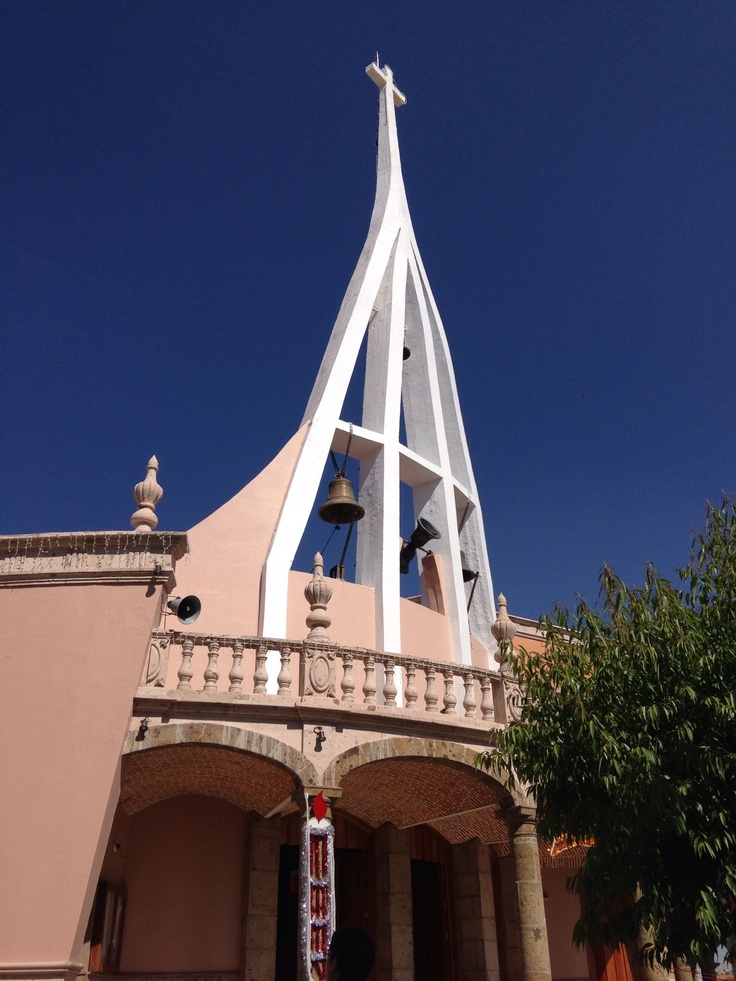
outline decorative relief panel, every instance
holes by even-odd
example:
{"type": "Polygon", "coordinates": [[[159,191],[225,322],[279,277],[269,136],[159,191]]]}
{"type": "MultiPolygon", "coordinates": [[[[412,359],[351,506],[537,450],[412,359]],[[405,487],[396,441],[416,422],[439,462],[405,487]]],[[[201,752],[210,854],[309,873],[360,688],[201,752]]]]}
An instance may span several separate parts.
{"type": "Polygon", "coordinates": [[[305,650],[302,663],[306,670],[302,670],[302,688],[301,695],[306,696],[318,696],[334,698],[336,693],[335,674],[335,651],[322,650],[314,648],[309,648],[305,650]]]}
{"type": "Polygon", "coordinates": [[[146,674],[145,682],[146,686],[165,687],[165,678],[168,659],[168,649],[169,643],[168,638],[161,638],[151,644],[146,674]]]}

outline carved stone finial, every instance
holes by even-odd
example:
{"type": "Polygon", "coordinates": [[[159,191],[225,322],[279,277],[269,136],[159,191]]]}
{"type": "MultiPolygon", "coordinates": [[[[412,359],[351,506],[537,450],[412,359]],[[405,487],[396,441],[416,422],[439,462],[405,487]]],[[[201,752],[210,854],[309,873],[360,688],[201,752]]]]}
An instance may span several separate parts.
{"type": "Polygon", "coordinates": [[[140,533],[153,531],[158,523],[158,518],[155,513],[155,508],[163,495],[163,490],[157,481],[156,477],[159,467],[157,459],[154,454],[147,464],[146,478],[135,486],[134,495],[139,508],[133,513],[130,520],[135,532],[140,533]]]}
{"type": "Polygon", "coordinates": [[[517,632],[518,628],[509,617],[507,609],[507,602],[505,596],[501,593],[498,597],[498,605],[497,618],[492,625],[491,630],[494,637],[499,645],[500,651],[497,660],[501,663],[508,659],[508,655],[513,652],[513,639],[517,632]]]}
{"type": "Polygon", "coordinates": [[[311,629],[306,640],[318,640],[324,642],[329,642],[329,637],[325,629],[331,625],[331,618],[326,612],[326,608],[332,596],[332,588],[328,581],[323,578],[323,558],[319,552],[314,556],[313,567],[313,577],[309,584],[305,587],[304,594],[310,605],[310,613],[306,619],[306,624],[311,629]]]}

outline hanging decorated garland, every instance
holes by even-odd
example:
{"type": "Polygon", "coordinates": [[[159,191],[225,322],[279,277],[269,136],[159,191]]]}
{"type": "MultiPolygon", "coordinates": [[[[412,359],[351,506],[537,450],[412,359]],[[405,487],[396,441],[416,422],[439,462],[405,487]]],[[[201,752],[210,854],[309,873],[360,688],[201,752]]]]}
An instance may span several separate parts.
{"type": "Polygon", "coordinates": [[[335,927],[334,918],[334,831],[328,804],[320,791],[315,797],[307,796],[307,818],[304,823],[300,860],[300,905],[301,947],[303,954],[304,977],[312,981],[323,981],[326,977],[328,949],[331,937],[335,927]]]}

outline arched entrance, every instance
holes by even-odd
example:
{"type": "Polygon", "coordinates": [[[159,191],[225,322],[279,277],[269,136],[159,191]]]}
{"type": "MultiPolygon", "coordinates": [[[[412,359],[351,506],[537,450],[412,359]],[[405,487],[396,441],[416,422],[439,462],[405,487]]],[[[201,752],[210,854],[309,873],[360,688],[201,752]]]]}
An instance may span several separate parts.
{"type": "Polygon", "coordinates": [[[492,863],[500,853],[509,851],[508,827],[499,816],[501,801],[509,795],[501,783],[474,767],[475,751],[454,743],[395,737],[355,747],[334,761],[325,774],[325,783],[342,790],[334,810],[371,831],[377,954],[376,981],[397,977],[427,981],[452,981],[456,978],[483,979],[500,974],[500,967],[492,863]]]}
{"type": "Polygon", "coordinates": [[[123,759],[119,804],[105,856],[90,934],[90,971],[138,976],[202,974],[227,981],[244,975],[272,977],[276,924],[276,889],[279,855],[279,819],[266,820],[266,816],[294,793],[301,782],[300,772],[313,775],[313,769],[296,750],[260,734],[216,724],[179,724],[151,729],[144,743],[131,734],[123,759]],[[264,941],[271,933],[274,941],[264,952],[264,941]]]}
{"type": "Polygon", "coordinates": [[[439,981],[521,978],[519,937],[509,825],[501,809],[509,794],[502,783],[474,767],[475,750],[451,741],[392,737],[355,745],[331,761],[321,775],[297,750],[258,732],[206,723],[153,727],[143,744],[131,733],[123,763],[120,802],[103,867],[100,895],[91,938],[98,960],[91,959],[92,970],[163,981],[162,975],[208,974],[213,981],[235,981],[236,976],[292,979],[300,969],[297,952],[301,937],[298,921],[304,801],[322,788],[332,804],[337,925],[364,925],[377,943],[376,981],[439,981]]]}

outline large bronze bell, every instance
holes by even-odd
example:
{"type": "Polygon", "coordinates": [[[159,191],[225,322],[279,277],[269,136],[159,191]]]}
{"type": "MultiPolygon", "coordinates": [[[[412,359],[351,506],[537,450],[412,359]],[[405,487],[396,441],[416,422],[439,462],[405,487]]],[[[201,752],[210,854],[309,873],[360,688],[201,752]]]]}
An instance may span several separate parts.
{"type": "Polygon", "coordinates": [[[352,482],[343,474],[339,474],[330,482],[327,501],[319,507],[318,514],[321,519],[331,524],[345,524],[361,520],[365,514],[365,509],[356,501],[352,482]]]}

